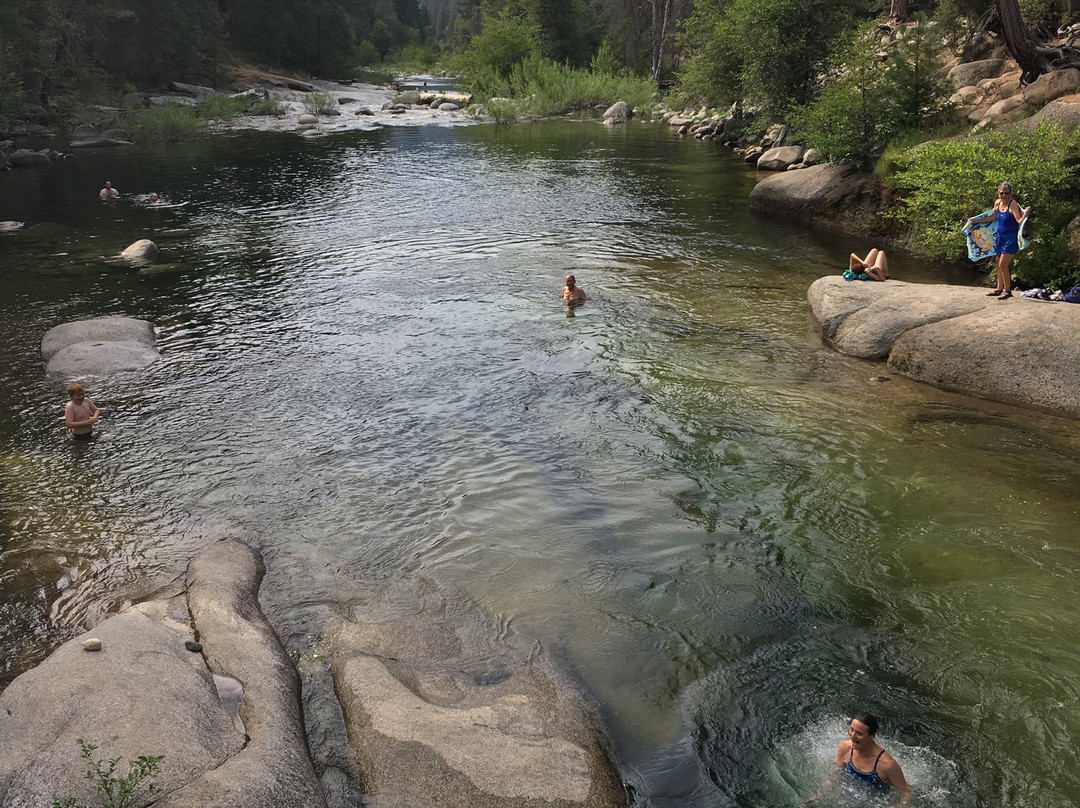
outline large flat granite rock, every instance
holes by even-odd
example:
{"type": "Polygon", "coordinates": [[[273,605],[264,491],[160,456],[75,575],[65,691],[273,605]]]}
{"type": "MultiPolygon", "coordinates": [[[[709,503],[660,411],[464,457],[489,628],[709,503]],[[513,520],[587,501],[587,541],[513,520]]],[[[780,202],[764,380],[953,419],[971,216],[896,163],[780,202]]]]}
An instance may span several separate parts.
{"type": "Polygon", "coordinates": [[[230,540],[212,545],[191,562],[186,581],[169,597],[147,602],[108,619],[57,649],[44,663],[20,676],[0,696],[0,804],[7,808],[37,808],[51,804],[52,797],[74,796],[80,805],[97,805],[76,738],[98,745],[96,759],[122,758],[117,774],[127,774],[127,762],[141,755],[164,755],[159,773],[153,780],[161,790],[153,796],[143,792],[132,806],[163,808],[325,808],[326,803],[307,750],[297,672],[259,608],[257,594],[263,571],[261,558],[243,542],[230,540]],[[230,677],[244,685],[238,713],[245,732],[238,729],[218,693],[214,675],[230,677]],[[86,652],[80,643],[91,637],[102,640],[101,651],[86,652]],[[202,652],[189,652],[184,643],[198,638],[202,652]]]}
{"type": "Polygon", "coordinates": [[[868,359],[887,359],[891,372],[946,389],[1006,403],[1045,409],[1080,419],[1080,305],[1015,297],[1005,301],[986,296],[986,289],[945,285],[915,284],[892,280],[881,283],[843,280],[840,276],[827,276],[812,283],[806,295],[826,341],[842,353],[868,359]]]}
{"type": "Polygon", "coordinates": [[[43,335],[41,349],[49,373],[65,375],[71,377],[100,376],[118,371],[138,369],[156,360],[160,356],[155,346],[156,336],[153,324],[145,320],[118,316],[108,316],[66,323],[54,327],[43,335]]]}
{"type": "MultiPolygon", "coordinates": [[[[259,608],[258,592],[264,571],[261,555],[237,538],[211,544],[190,562],[186,576],[156,598],[109,618],[59,649],[0,693],[0,804],[6,808],[37,808],[69,794],[85,805],[96,805],[76,738],[98,745],[97,759],[121,758],[118,774],[127,774],[127,762],[141,755],[163,755],[156,794],[141,793],[131,808],[324,808],[328,801],[309,753],[297,669],[259,608]],[[243,686],[238,711],[231,713],[232,698],[218,689],[223,677],[243,686]],[[103,643],[100,651],[85,651],[80,642],[93,636],[103,643]],[[192,652],[184,644],[194,639],[202,644],[192,652]]],[[[604,734],[598,710],[578,683],[561,673],[534,639],[521,635],[465,597],[449,596],[423,580],[403,582],[344,610],[330,609],[318,634],[329,643],[330,673],[348,736],[331,757],[349,763],[362,796],[348,804],[406,808],[625,808],[628,797],[604,734]]]]}
{"type": "Polygon", "coordinates": [[[486,616],[474,604],[433,591],[415,600],[392,598],[399,605],[391,610],[378,603],[356,611],[330,628],[332,643],[331,670],[365,793],[374,805],[402,808],[622,808],[628,797],[602,732],[598,712],[581,688],[556,670],[535,641],[486,616]]]}

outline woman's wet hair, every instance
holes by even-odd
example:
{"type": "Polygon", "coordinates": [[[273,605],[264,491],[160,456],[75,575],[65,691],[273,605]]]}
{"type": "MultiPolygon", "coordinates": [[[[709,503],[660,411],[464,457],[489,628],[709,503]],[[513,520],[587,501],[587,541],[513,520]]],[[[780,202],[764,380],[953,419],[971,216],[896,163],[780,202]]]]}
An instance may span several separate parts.
{"type": "Polygon", "coordinates": [[[852,720],[860,722],[866,726],[870,735],[875,736],[878,730],[879,723],[877,718],[872,714],[865,712],[853,716],[852,720]]]}
{"type": "Polygon", "coordinates": [[[1003,191],[1012,194],[1013,189],[1009,182],[1005,181],[999,185],[997,190],[1001,193],[1003,191]]]}

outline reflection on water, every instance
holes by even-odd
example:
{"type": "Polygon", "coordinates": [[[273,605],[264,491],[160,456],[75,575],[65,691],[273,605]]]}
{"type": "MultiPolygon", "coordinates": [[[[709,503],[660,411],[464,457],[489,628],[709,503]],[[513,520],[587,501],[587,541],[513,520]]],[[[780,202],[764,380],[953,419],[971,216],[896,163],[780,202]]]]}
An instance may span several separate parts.
{"type": "MultiPolygon", "coordinates": [[[[746,198],[755,176],[728,154],[657,128],[556,121],[528,126],[373,131],[307,141],[287,135],[236,135],[169,148],[81,155],[50,170],[0,174],[0,217],[29,223],[0,239],[6,329],[0,336],[0,484],[0,669],[7,680],[85,624],[173,579],[208,539],[242,527],[268,558],[262,603],[304,671],[315,755],[329,754],[319,739],[341,733],[320,655],[320,620],[391,583],[428,579],[476,600],[501,622],[536,637],[588,685],[602,705],[639,804],[659,806],[792,805],[815,789],[850,714],[867,709],[882,716],[885,738],[928,805],[1067,806],[1080,800],[1078,772],[1061,761],[1075,746],[1080,599],[1074,501],[1080,445],[1073,423],[894,381],[871,383],[884,367],[839,356],[822,346],[804,300],[807,285],[867,246],[748,213],[746,198]],[[107,313],[144,317],[159,325],[162,360],[143,371],[84,381],[103,414],[96,445],[75,452],[61,422],[66,383],[41,373],[40,336],[58,322],[107,313]],[[143,236],[157,241],[170,272],[146,275],[113,269],[102,260],[143,236]],[[563,308],[559,293],[569,270],[589,292],[587,307],[563,308]],[[153,191],[186,205],[159,210],[127,199],[153,191]],[[106,175],[126,196],[102,206],[95,196],[106,175]]],[[[895,278],[970,283],[968,274],[889,254],[895,278]]],[[[339,803],[349,805],[356,787],[342,774],[339,803]]]]}

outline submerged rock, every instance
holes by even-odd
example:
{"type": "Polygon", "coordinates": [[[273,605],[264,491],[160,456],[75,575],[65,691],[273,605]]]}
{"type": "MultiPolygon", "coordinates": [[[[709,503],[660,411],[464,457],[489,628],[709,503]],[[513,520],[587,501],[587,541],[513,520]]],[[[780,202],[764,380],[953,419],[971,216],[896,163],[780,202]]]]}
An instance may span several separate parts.
{"type": "MultiPolygon", "coordinates": [[[[154,808],[324,808],[327,804],[308,751],[297,670],[259,608],[258,591],[265,570],[259,553],[235,538],[207,546],[189,565],[184,581],[94,627],[104,652],[87,657],[81,646],[89,633],[60,646],[42,665],[18,677],[3,694],[0,733],[0,805],[46,805],[52,796],[69,794],[88,805],[92,798],[75,738],[99,744],[101,758],[163,755],[154,808]]],[[[366,804],[460,808],[623,808],[628,799],[601,728],[597,710],[581,689],[557,671],[533,639],[521,636],[465,599],[443,596],[422,581],[423,592],[388,593],[345,615],[328,615],[319,635],[330,644],[331,672],[348,734],[348,748],[332,752],[339,761],[352,751],[366,804]]]]}
{"type": "Polygon", "coordinates": [[[531,638],[517,635],[462,599],[433,592],[418,595],[410,609],[407,596],[396,592],[385,599],[398,604],[392,615],[376,604],[328,627],[332,645],[331,670],[362,783],[375,804],[484,808],[543,805],[553,808],[625,806],[627,797],[602,732],[596,708],[579,687],[557,671],[531,638]]]}
{"type": "Polygon", "coordinates": [[[155,347],[156,335],[152,323],[139,319],[113,316],[65,323],[50,329],[42,338],[41,350],[49,372],[71,376],[102,375],[117,371],[139,369],[160,357],[155,347]]]}

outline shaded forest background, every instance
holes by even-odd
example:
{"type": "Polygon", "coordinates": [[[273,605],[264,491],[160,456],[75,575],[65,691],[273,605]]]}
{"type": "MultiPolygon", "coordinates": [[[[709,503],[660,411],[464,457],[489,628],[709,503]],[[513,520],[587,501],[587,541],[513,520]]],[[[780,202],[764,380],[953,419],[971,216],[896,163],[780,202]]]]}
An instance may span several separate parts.
{"type": "MultiPolygon", "coordinates": [[[[921,12],[940,20],[958,37],[975,26],[994,26],[995,0],[585,0],[152,0],[0,0],[0,117],[12,117],[20,105],[41,103],[60,114],[66,101],[102,99],[117,92],[162,87],[170,80],[223,86],[231,65],[242,62],[329,79],[351,77],[365,67],[389,66],[418,70],[453,64],[454,55],[465,53],[477,36],[506,20],[519,20],[534,39],[532,46],[545,59],[574,68],[616,70],[657,81],[680,78],[689,95],[714,106],[752,99],[778,111],[813,99],[834,50],[862,23],[921,12]]],[[[1017,0],[1025,23],[1036,36],[1070,19],[1080,7],[1078,0],[1017,0]]]]}

